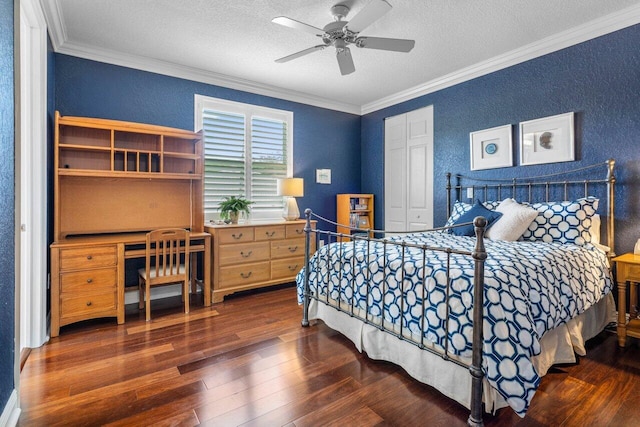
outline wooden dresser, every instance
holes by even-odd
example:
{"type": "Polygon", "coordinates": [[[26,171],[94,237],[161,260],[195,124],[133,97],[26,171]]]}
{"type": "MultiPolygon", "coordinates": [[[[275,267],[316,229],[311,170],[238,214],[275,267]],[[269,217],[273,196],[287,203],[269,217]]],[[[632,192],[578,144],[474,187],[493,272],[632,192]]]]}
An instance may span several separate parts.
{"type": "MultiPolygon", "coordinates": [[[[244,290],[291,282],[304,265],[305,247],[304,220],[297,221],[259,222],[234,225],[205,225],[205,231],[213,236],[212,286],[213,302],[221,302],[225,295],[244,290]]],[[[315,252],[315,241],[311,251],[315,252]]],[[[315,229],[315,221],[311,225],[315,229]]]]}

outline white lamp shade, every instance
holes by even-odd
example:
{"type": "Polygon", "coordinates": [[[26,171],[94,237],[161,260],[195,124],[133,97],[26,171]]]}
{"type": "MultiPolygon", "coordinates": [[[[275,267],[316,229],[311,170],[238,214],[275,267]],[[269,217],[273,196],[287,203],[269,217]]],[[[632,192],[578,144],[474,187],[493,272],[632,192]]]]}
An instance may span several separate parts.
{"type": "Polygon", "coordinates": [[[284,178],[282,179],[277,179],[277,195],[285,196],[298,197],[302,197],[304,194],[304,184],[302,178],[284,178]]]}
{"type": "Polygon", "coordinates": [[[277,180],[277,195],[286,196],[285,204],[283,212],[283,217],[287,220],[295,220],[299,218],[300,214],[295,197],[300,197],[304,195],[304,184],[302,178],[286,178],[277,180]]]}

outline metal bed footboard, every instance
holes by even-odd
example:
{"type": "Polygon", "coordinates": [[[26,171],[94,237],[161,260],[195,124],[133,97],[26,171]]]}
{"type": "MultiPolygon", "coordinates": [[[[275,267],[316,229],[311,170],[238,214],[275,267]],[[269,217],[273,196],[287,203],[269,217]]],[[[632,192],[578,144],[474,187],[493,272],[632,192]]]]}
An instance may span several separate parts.
{"type": "MultiPolygon", "coordinates": [[[[311,300],[324,304],[398,338],[439,356],[446,360],[469,369],[472,379],[470,414],[467,424],[475,426],[482,426],[482,385],[484,374],[482,367],[483,327],[483,308],[484,264],[487,256],[484,245],[485,217],[476,217],[474,223],[476,242],[473,251],[463,251],[450,248],[421,245],[403,241],[393,241],[386,238],[377,238],[373,235],[387,236],[385,230],[370,230],[364,235],[349,235],[323,230],[319,227],[322,222],[335,226],[339,224],[315,214],[308,208],[305,212],[306,221],[305,230],[305,263],[303,293],[303,313],[302,326],[309,326],[309,309],[311,300]],[[340,268],[329,272],[338,275],[338,296],[335,300],[330,297],[330,283],[327,283],[326,295],[311,291],[310,265],[312,238],[316,248],[320,248],[321,241],[331,244],[336,242],[355,245],[360,240],[367,245],[365,264],[369,266],[370,246],[377,243],[383,245],[383,267],[387,268],[387,247],[396,246],[401,254],[400,264],[404,267],[406,250],[412,248],[421,251],[422,261],[422,301],[421,332],[418,339],[410,333],[405,333],[403,323],[404,305],[407,297],[405,291],[399,286],[401,307],[399,325],[385,319],[385,302],[383,297],[381,314],[379,320],[369,313],[371,288],[370,269],[365,269],[366,279],[365,310],[355,307],[356,293],[355,275],[347,286],[351,286],[351,293],[350,303],[341,300],[344,263],[342,253],[338,254],[340,268]],[[425,303],[428,297],[427,285],[425,286],[427,258],[427,251],[434,251],[446,253],[446,271],[445,304],[447,308],[445,319],[445,331],[448,331],[449,313],[449,299],[451,282],[449,273],[451,254],[468,256],[474,259],[473,300],[473,329],[471,365],[453,356],[449,349],[449,334],[445,333],[443,350],[426,342],[425,303]],[[311,223],[312,218],[318,220],[317,228],[312,230],[311,223]]],[[[385,277],[381,294],[385,295],[388,289],[388,277],[384,273],[385,277]]],[[[327,249],[326,267],[331,271],[330,255],[327,249]]],[[[401,267],[402,277],[398,280],[402,284],[405,280],[405,268],[401,267]]],[[[338,251],[342,251],[345,245],[337,245],[338,251]]],[[[355,257],[351,258],[348,263],[355,263],[355,257]]],[[[314,289],[320,289],[320,284],[316,283],[314,289]]],[[[403,233],[393,232],[393,234],[405,234],[410,232],[403,233]]],[[[352,271],[356,266],[350,265],[352,271]]]]}

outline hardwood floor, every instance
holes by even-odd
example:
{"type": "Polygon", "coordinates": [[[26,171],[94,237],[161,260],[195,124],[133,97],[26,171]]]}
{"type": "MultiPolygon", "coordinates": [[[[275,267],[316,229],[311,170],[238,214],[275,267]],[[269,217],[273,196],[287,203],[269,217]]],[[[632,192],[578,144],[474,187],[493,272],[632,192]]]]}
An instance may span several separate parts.
{"type": "MultiPolygon", "coordinates": [[[[165,301],[165,307],[152,306],[152,322],[147,325],[137,307],[128,307],[125,325],[116,325],[115,320],[107,319],[68,326],[45,346],[32,350],[21,374],[21,426],[130,426],[134,425],[285,426],[461,426],[466,424],[467,409],[411,378],[401,369],[389,363],[372,360],[357,351],[352,343],[320,323],[309,328],[300,327],[301,310],[295,302],[295,289],[288,287],[277,290],[234,297],[206,309],[194,302],[190,315],[180,313],[180,299],[165,301]]],[[[576,364],[556,367],[544,378],[526,417],[520,420],[508,407],[484,417],[486,426],[612,426],[639,425],[640,349],[634,339],[623,349],[618,348],[614,333],[605,331],[588,343],[588,354],[576,364]]]]}

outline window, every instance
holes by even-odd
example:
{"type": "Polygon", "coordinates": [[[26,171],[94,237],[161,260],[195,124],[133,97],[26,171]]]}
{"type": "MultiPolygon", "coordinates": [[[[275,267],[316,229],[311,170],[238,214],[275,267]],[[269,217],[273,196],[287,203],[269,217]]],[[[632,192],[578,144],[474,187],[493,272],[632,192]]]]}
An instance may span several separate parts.
{"type": "Polygon", "coordinates": [[[225,196],[242,195],[255,203],[251,207],[252,218],[280,218],[284,199],[276,194],[276,178],[292,177],[292,138],[293,112],[279,110],[196,95],[195,102],[195,112],[196,130],[203,129],[204,149],[204,199],[205,219],[219,218],[218,205],[225,196]]]}

